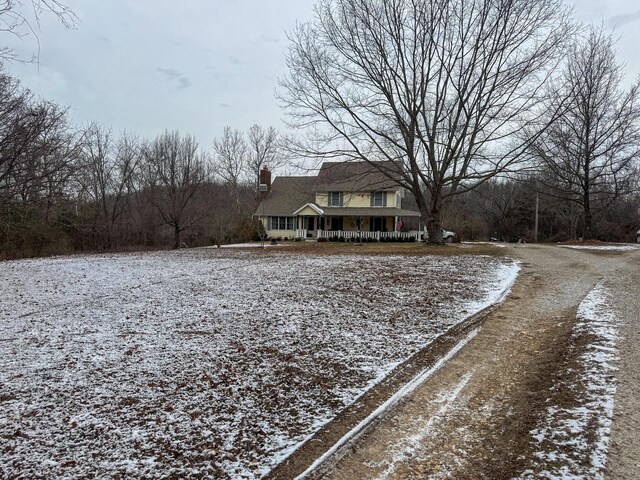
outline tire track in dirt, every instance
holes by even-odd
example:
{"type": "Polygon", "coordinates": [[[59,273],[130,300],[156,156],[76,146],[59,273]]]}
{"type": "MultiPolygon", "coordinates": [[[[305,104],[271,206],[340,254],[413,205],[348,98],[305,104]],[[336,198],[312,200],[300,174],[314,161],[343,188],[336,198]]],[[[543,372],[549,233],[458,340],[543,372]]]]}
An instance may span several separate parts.
{"type": "MultiPolygon", "coordinates": [[[[300,475],[345,436],[394,395],[399,390],[410,382],[423,370],[435,367],[439,361],[468,336],[474,334],[474,330],[479,327],[488,313],[496,309],[494,305],[481,311],[462,322],[454,326],[445,333],[433,340],[430,344],[397,367],[384,379],[343,411],[332,421],[323,427],[284,461],[278,465],[262,479],[266,480],[287,479],[294,478],[300,475]]],[[[377,418],[373,423],[377,423],[377,418]]]]}
{"type": "MultiPolygon", "coordinates": [[[[567,374],[564,368],[578,349],[569,348],[578,305],[598,281],[618,274],[626,265],[625,257],[636,253],[594,254],[590,252],[560,249],[550,246],[527,245],[508,248],[507,252],[523,262],[523,271],[507,301],[483,320],[481,332],[451,361],[395,408],[390,411],[357,440],[339,451],[310,477],[343,479],[372,478],[511,478],[519,475],[530,466],[533,453],[530,432],[539,422],[551,389],[567,374]],[[442,411],[443,399],[456,392],[442,411]],[[465,384],[457,391],[462,378],[465,384]]],[[[281,470],[279,478],[291,478],[299,472],[281,470]]],[[[554,398],[563,402],[563,391],[554,398]]],[[[566,402],[572,401],[567,393],[566,402]]]]}

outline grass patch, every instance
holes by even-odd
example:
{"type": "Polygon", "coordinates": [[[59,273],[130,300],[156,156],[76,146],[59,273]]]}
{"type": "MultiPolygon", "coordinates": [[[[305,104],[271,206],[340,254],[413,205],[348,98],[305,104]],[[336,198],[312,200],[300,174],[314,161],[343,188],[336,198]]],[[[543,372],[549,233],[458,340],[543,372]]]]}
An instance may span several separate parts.
{"type": "Polygon", "coordinates": [[[334,255],[400,255],[423,256],[427,255],[444,256],[471,255],[485,255],[503,257],[505,253],[504,249],[488,244],[455,244],[433,245],[420,242],[410,243],[365,243],[360,245],[351,243],[331,242],[318,243],[314,242],[292,244],[286,248],[286,252],[292,252],[334,255]]]}

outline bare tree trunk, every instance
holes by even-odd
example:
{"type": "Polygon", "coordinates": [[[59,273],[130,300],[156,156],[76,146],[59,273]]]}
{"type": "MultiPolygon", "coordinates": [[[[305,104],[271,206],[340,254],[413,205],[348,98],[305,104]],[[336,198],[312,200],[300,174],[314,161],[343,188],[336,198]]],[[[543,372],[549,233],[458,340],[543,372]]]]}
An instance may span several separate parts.
{"type": "Polygon", "coordinates": [[[441,222],[441,199],[439,195],[435,195],[432,200],[429,211],[429,215],[426,222],[428,237],[428,242],[434,244],[442,244],[443,240],[441,222]]]}
{"type": "Polygon", "coordinates": [[[590,201],[590,197],[588,189],[585,189],[583,209],[583,219],[584,223],[583,228],[583,233],[582,237],[584,241],[591,239],[592,235],[592,214],[590,201]]]}
{"type": "Polygon", "coordinates": [[[180,236],[181,231],[180,227],[178,225],[174,225],[174,244],[173,248],[178,250],[181,246],[181,234],[180,236]]]}

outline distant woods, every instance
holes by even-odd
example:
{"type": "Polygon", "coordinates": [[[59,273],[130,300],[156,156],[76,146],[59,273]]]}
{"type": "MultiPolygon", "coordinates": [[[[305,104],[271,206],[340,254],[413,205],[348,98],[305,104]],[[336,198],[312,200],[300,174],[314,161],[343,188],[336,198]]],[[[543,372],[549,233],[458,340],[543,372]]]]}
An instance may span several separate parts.
{"type": "MultiPolygon", "coordinates": [[[[289,75],[282,79],[278,96],[288,116],[292,134],[285,143],[274,128],[255,125],[244,132],[227,127],[203,147],[190,134],[167,130],[151,140],[94,123],[80,127],[71,124],[66,108],[36,97],[0,68],[0,259],[88,251],[117,251],[138,248],[178,248],[246,241],[258,235],[253,215],[258,203],[259,170],[264,166],[281,173],[291,156],[330,160],[395,161],[402,165],[401,178],[396,181],[412,195],[434,242],[442,241],[441,226],[465,239],[532,240],[537,209],[540,241],[587,239],[632,241],[640,225],[640,80],[626,85],[622,64],[615,56],[615,40],[600,27],[580,27],[571,23],[566,5],[560,0],[461,1],[357,0],[318,0],[315,20],[300,25],[290,34],[289,75]]],[[[21,37],[34,34],[30,26],[42,13],[53,14],[71,28],[76,20],[72,11],[56,0],[0,1],[1,31],[21,37]]],[[[12,50],[0,48],[0,61],[20,61],[12,50]]]]}
{"type": "Polygon", "coordinates": [[[255,186],[260,165],[282,166],[278,135],[274,129],[255,125],[245,134],[226,128],[211,150],[201,148],[192,136],[168,130],[152,139],[143,139],[130,132],[117,133],[96,123],[79,128],[71,125],[65,109],[53,103],[37,99],[8,74],[0,72],[0,258],[16,258],[82,251],[115,251],[136,248],[177,248],[245,241],[255,235],[256,224],[251,220],[256,201],[255,186]]]}

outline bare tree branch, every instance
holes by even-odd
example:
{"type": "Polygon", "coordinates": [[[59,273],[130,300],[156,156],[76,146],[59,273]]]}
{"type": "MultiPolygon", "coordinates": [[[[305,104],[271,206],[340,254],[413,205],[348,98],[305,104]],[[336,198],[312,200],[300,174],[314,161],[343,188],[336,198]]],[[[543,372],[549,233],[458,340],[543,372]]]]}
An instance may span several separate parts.
{"type": "Polygon", "coordinates": [[[372,0],[319,0],[314,20],[297,27],[290,37],[291,44],[288,59],[290,74],[280,82],[279,98],[289,114],[291,128],[305,129],[308,134],[290,147],[300,154],[314,158],[339,158],[373,162],[384,160],[402,162],[403,170],[398,182],[413,193],[433,241],[441,242],[440,213],[447,198],[473,188],[498,174],[517,168],[525,160],[524,155],[531,140],[520,135],[525,125],[536,126],[542,132],[547,124],[540,103],[544,85],[561,58],[569,30],[568,11],[560,0],[391,0],[383,2],[372,0]]]}
{"type": "Polygon", "coordinates": [[[637,169],[640,156],[640,79],[627,91],[620,88],[624,70],[615,58],[615,43],[612,35],[605,33],[602,27],[590,27],[584,38],[577,39],[565,67],[562,82],[551,90],[546,106],[552,110],[562,101],[565,106],[563,115],[554,120],[551,127],[531,145],[530,151],[551,174],[541,176],[541,181],[559,197],[575,203],[583,209],[583,238],[590,239],[593,213],[606,207],[619,196],[632,191],[634,173],[637,169]]]}

